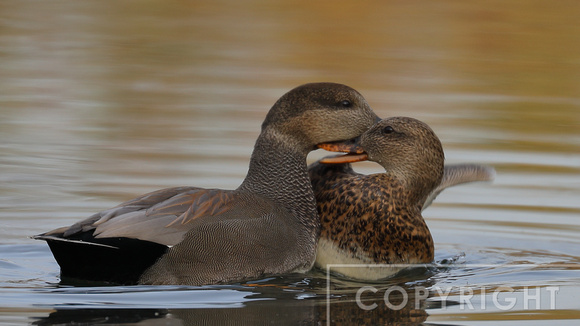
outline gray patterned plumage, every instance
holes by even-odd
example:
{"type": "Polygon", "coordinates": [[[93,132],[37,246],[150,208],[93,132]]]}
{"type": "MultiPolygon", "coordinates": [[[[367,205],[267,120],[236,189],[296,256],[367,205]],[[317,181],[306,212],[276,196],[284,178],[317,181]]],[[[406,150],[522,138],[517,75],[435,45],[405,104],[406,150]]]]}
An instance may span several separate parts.
{"type": "Polygon", "coordinates": [[[363,97],[356,91],[344,85],[328,83],[314,83],[297,87],[281,97],[267,114],[253,152],[247,177],[237,190],[206,189],[191,187],[170,188],[147,194],[95,215],[72,226],[51,231],[34,237],[47,241],[61,267],[61,275],[67,277],[124,283],[155,284],[181,284],[196,285],[233,282],[279,273],[307,271],[314,263],[317,237],[320,227],[313,194],[307,172],[306,156],[319,143],[346,140],[359,136],[378,120],[363,97]],[[129,262],[139,256],[147,256],[144,261],[129,262]],[[81,264],[91,264],[88,268],[79,269],[81,264]],[[141,250],[146,245],[154,249],[141,250]],[[150,257],[147,251],[156,252],[150,257]],[[133,268],[136,263],[141,267],[133,268]]]}

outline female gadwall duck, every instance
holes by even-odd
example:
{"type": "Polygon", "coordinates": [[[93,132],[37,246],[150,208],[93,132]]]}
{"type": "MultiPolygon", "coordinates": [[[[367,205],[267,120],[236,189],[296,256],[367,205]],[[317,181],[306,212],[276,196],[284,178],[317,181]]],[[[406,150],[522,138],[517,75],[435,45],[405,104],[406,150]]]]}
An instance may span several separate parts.
{"type": "Polygon", "coordinates": [[[69,227],[60,228],[34,237],[47,241],[61,269],[61,276],[87,280],[105,281],[124,284],[175,284],[198,285],[235,282],[273,274],[308,271],[314,263],[320,224],[307,170],[306,157],[320,143],[352,139],[360,135],[379,120],[360,93],[347,86],[329,83],[314,83],[297,87],[281,97],[267,114],[253,152],[247,176],[237,190],[204,189],[193,187],[181,187],[165,189],[147,194],[96,214],[69,227]]]}
{"type": "MultiPolygon", "coordinates": [[[[330,264],[410,264],[431,262],[435,254],[432,236],[421,214],[422,210],[446,187],[456,184],[493,178],[493,169],[478,165],[456,165],[444,169],[444,155],[441,143],[433,131],[424,123],[415,119],[403,117],[396,117],[382,120],[361,136],[358,142],[358,153],[322,159],[308,168],[314,190],[322,226],[317,252],[316,265],[323,268],[330,264]],[[349,163],[368,159],[380,164],[386,169],[385,173],[366,175],[355,173],[349,163]]],[[[400,270],[400,266],[393,267],[331,266],[330,270],[355,279],[373,280],[390,276],[400,270]]],[[[326,143],[323,148],[339,151],[352,149],[326,143]]]]}

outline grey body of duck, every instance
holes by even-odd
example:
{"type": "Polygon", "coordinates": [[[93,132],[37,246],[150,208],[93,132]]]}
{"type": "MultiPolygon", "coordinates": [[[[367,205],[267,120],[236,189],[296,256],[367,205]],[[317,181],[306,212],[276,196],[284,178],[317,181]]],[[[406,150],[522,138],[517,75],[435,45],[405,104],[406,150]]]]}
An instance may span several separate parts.
{"type": "MultiPolygon", "coordinates": [[[[402,117],[397,117],[382,120],[361,136],[359,143],[366,154],[361,154],[357,160],[368,159],[383,165],[385,173],[366,175],[354,172],[349,163],[341,163],[345,157],[322,159],[328,163],[339,162],[335,164],[314,163],[308,168],[315,195],[322,226],[315,265],[324,268],[329,264],[411,264],[432,262],[434,255],[434,246],[432,236],[421,214],[422,210],[431,203],[440,192],[447,187],[466,182],[489,180],[493,178],[494,172],[491,168],[473,164],[444,166],[444,153],[439,139],[427,125],[415,119],[402,117]]],[[[371,280],[387,277],[399,271],[400,267],[391,268],[334,266],[329,269],[351,278],[371,280]]],[[[346,158],[345,162],[353,161],[346,158]]]]}
{"type": "Polygon", "coordinates": [[[306,156],[319,143],[351,139],[360,135],[375,123],[378,119],[365,100],[358,92],[344,85],[329,83],[314,83],[300,86],[283,95],[268,112],[253,151],[247,176],[236,190],[207,189],[192,187],[169,188],[147,194],[96,214],[69,227],[60,228],[34,237],[48,242],[64,277],[130,284],[177,284],[198,285],[235,282],[273,274],[307,271],[313,265],[320,226],[306,165],[306,156]]]}

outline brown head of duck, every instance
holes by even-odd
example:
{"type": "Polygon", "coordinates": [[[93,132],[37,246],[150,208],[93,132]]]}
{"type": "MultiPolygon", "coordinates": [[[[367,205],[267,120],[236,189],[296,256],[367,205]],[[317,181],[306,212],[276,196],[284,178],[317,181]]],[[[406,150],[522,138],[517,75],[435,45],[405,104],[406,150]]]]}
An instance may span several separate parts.
{"type": "Polygon", "coordinates": [[[253,151],[247,176],[237,190],[206,189],[186,186],[164,189],[143,195],[96,214],[71,226],[50,231],[34,237],[47,241],[61,269],[61,277],[129,284],[185,284],[194,285],[235,282],[273,274],[306,271],[313,265],[320,226],[306,165],[306,155],[320,143],[346,140],[359,136],[378,120],[363,97],[355,90],[344,85],[329,83],[315,83],[300,86],[283,95],[274,105],[267,115],[253,151]]]}

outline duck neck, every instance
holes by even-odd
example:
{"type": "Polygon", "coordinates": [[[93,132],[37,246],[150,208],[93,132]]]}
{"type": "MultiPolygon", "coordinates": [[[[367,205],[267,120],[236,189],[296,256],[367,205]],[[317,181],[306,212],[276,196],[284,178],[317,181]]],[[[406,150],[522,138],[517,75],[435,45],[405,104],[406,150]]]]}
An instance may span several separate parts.
{"type": "Polygon", "coordinates": [[[317,237],[320,229],[320,224],[316,209],[316,203],[307,170],[306,158],[311,148],[308,148],[295,139],[272,130],[262,132],[257,141],[251,157],[248,174],[237,190],[249,191],[263,196],[282,205],[296,216],[301,223],[317,237]]]}
{"type": "Polygon", "coordinates": [[[404,205],[411,207],[413,206],[418,207],[421,211],[422,206],[430,192],[436,187],[437,181],[432,178],[422,176],[410,177],[407,175],[397,175],[396,173],[392,173],[386,177],[390,180],[391,185],[395,188],[400,184],[400,191],[393,194],[394,199],[404,203],[404,205]]]}

